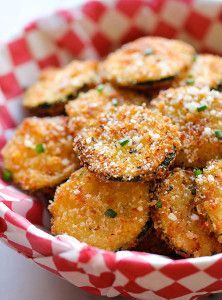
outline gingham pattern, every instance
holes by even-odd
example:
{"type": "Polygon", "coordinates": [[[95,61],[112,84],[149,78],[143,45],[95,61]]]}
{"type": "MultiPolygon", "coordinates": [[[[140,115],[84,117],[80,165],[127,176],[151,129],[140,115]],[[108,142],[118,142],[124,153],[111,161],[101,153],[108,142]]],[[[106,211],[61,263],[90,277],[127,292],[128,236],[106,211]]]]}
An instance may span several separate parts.
{"type": "MultiPolygon", "coordinates": [[[[24,89],[36,80],[39,70],[49,65],[62,66],[74,57],[80,58],[97,57],[104,56],[111,50],[123,43],[143,35],[151,34],[184,39],[195,45],[199,51],[209,51],[222,54],[222,5],[211,0],[203,2],[188,0],[115,0],[106,2],[98,1],[90,1],[78,9],[60,11],[49,17],[33,22],[26,27],[21,34],[8,43],[0,46],[0,149],[11,135],[13,129],[24,117],[20,102],[24,89]]],[[[222,255],[216,255],[212,257],[179,260],[175,261],[162,256],[124,251],[113,253],[92,248],[68,236],[62,236],[54,237],[47,232],[47,225],[49,218],[45,205],[39,201],[28,196],[0,180],[0,238],[8,245],[31,259],[44,268],[66,279],[73,284],[91,293],[113,297],[121,294],[136,299],[175,299],[179,300],[196,299],[200,296],[222,291],[222,255]]]]}

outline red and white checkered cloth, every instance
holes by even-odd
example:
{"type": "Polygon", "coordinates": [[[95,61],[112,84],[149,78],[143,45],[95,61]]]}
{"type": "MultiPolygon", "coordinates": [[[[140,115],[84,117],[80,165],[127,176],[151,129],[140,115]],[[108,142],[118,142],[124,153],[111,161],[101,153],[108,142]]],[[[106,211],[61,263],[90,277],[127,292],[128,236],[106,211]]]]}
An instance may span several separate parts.
{"type": "MultiPolygon", "coordinates": [[[[24,117],[20,102],[24,89],[35,81],[40,70],[51,65],[57,66],[64,65],[74,57],[80,58],[99,57],[103,56],[123,43],[144,35],[150,34],[183,39],[191,43],[200,51],[207,51],[222,54],[222,4],[211,0],[207,1],[177,0],[116,0],[105,2],[96,0],[87,3],[77,9],[60,11],[48,17],[35,21],[27,26],[16,38],[8,43],[0,46],[0,149],[4,145],[14,128],[24,117]]],[[[222,255],[190,259],[173,260],[162,256],[125,251],[114,253],[90,247],[68,236],[52,236],[47,230],[47,225],[49,218],[46,207],[38,201],[0,180],[0,238],[8,245],[29,258],[33,259],[38,265],[66,279],[73,284],[91,293],[113,297],[121,294],[136,299],[175,299],[179,300],[196,299],[201,296],[210,293],[217,293],[222,291],[222,255]]]]}

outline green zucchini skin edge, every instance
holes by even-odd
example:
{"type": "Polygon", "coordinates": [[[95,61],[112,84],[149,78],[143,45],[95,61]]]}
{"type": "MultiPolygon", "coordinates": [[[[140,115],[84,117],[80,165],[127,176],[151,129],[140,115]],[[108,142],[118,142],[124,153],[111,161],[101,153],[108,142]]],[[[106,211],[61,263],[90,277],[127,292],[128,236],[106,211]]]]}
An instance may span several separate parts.
{"type": "Polygon", "coordinates": [[[142,82],[134,84],[134,86],[142,87],[145,86],[153,86],[166,83],[169,81],[170,81],[174,80],[177,76],[177,73],[176,75],[168,76],[168,77],[157,80],[151,80],[142,82]]]}
{"type": "Polygon", "coordinates": [[[83,92],[87,92],[91,87],[92,86],[85,85],[80,89],[79,89],[77,93],[70,93],[65,96],[62,98],[58,99],[54,102],[53,103],[49,103],[45,102],[40,104],[35,107],[30,108],[28,107],[25,108],[33,114],[41,117],[48,116],[50,116],[65,115],[65,106],[69,101],[73,100],[78,97],[79,94],[83,92]]]}
{"type": "Polygon", "coordinates": [[[215,88],[211,88],[211,90],[216,90],[220,92],[222,92],[222,82],[220,82],[215,88]]]}

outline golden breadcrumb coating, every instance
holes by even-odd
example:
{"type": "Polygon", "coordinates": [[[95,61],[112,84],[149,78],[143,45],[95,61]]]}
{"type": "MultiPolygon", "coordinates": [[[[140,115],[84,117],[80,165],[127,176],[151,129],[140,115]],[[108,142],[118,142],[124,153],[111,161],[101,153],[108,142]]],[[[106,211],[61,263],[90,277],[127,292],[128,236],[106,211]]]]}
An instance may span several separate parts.
{"type": "Polygon", "coordinates": [[[148,98],[140,94],[124,89],[120,89],[109,84],[100,85],[96,88],[89,91],[85,93],[81,93],[76,100],[70,101],[66,106],[66,113],[70,118],[69,123],[69,127],[70,131],[74,136],[84,128],[89,127],[95,125],[100,114],[113,108],[118,107],[124,104],[130,105],[132,104],[141,105],[148,102],[148,98]]]}
{"type": "Polygon", "coordinates": [[[68,101],[77,97],[78,93],[83,90],[86,90],[96,85],[98,81],[97,70],[97,62],[89,60],[87,61],[79,61],[75,60],[63,68],[50,68],[46,69],[41,73],[38,81],[27,90],[24,97],[23,102],[24,107],[30,110],[36,114],[45,115],[54,115],[64,113],[64,106],[68,101]]]}
{"type": "Polygon", "coordinates": [[[200,89],[196,87],[181,87],[174,89],[170,89],[161,92],[156,99],[152,100],[151,104],[157,111],[170,118],[174,124],[178,125],[181,135],[182,148],[176,159],[176,164],[188,167],[204,167],[207,161],[211,159],[220,158],[222,155],[222,141],[220,137],[222,126],[221,118],[222,116],[222,94],[214,90],[210,91],[208,87],[202,88],[200,89]]]}
{"type": "Polygon", "coordinates": [[[176,87],[177,86],[187,86],[187,85],[200,87],[209,86],[210,88],[219,89],[219,91],[222,87],[222,57],[216,55],[206,54],[197,55],[195,62],[192,65],[190,69],[179,76],[175,81],[173,85],[176,87]]]}
{"type": "Polygon", "coordinates": [[[102,79],[122,86],[137,86],[137,87],[145,85],[152,88],[157,84],[164,83],[164,81],[172,81],[178,74],[191,66],[195,52],[194,48],[190,45],[182,41],[163,38],[161,37],[143,37],[124,45],[119,49],[112,53],[101,63],[99,68],[102,79]]]}
{"type": "Polygon", "coordinates": [[[96,126],[82,130],[80,134],[74,139],[75,148],[82,163],[91,171],[96,173],[96,175],[106,179],[124,181],[137,181],[141,180],[146,181],[156,178],[162,178],[165,174],[175,158],[176,154],[180,148],[180,136],[176,126],[172,125],[170,119],[154,112],[143,106],[130,105],[132,106],[122,105],[114,110],[101,115],[96,126]]]}
{"type": "Polygon", "coordinates": [[[94,174],[90,173],[87,169],[83,168],[72,174],[68,181],[58,187],[55,196],[54,201],[49,207],[52,217],[52,234],[68,234],[74,237],[80,241],[99,248],[115,251],[121,249],[127,249],[136,244],[140,234],[145,226],[149,218],[149,188],[147,184],[143,183],[133,183],[103,182],[96,178],[94,174]]]}
{"type": "Polygon", "coordinates": [[[179,255],[186,257],[193,257],[213,255],[213,254],[222,252],[222,248],[216,239],[214,235],[209,234],[204,225],[204,219],[197,214],[194,202],[195,192],[195,177],[193,172],[180,169],[175,169],[160,185],[157,189],[154,196],[155,202],[155,206],[152,215],[154,226],[161,236],[161,238],[167,242],[179,255]]]}
{"type": "Polygon", "coordinates": [[[41,118],[33,117],[26,119],[20,124],[13,137],[5,146],[2,151],[4,167],[12,173],[13,181],[25,190],[35,191],[41,189],[46,189],[58,185],[69,177],[71,173],[79,167],[79,163],[77,158],[73,152],[72,145],[72,137],[68,134],[67,123],[67,117],[41,118]]]}
{"type": "Polygon", "coordinates": [[[208,162],[207,166],[203,169],[203,173],[196,177],[197,190],[197,194],[195,200],[197,207],[198,211],[205,219],[209,230],[215,233],[217,237],[219,242],[222,243],[222,160],[215,160],[208,162]]]}

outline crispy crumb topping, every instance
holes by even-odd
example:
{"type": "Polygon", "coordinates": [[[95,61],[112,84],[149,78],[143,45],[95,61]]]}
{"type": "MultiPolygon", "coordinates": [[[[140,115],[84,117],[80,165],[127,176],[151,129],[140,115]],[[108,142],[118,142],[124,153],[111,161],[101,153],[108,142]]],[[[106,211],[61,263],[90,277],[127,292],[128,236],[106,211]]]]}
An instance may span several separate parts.
{"type": "Polygon", "coordinates": [[[126,249],[133,246],[137,243],[137,239],[147,222],[149,217],[149,207],[148,203],[149,197],[149,188],[147,183],[130,183],[106,182],[98,180],[95,175],[83,168],[72,174],[68,181],[57,188],[54,201],[49,207],[53,217],[52,222],[52,232],[55,234],[62,234],[66,233],[76,238],[81,241],[100,248],[109,250],[126,249]]]}
{"type": "Polygon", "coordinates": [[[145,37],[136,40],[130,43],[126,44],[121,48],[110,54],[100,66],[100,72],[103,79],[123,86],[130,86],[147,82],[153,82],[172,77],[177,76],[180,72],[189,67],[192,63],[195,52],[194,48],[184,42],[177,40],[171,40],[159,37],[145,37]]]}
{"type": "Polygon", "coordinates": [[[73,152],[72,145],[73,141],[72,137],[68,134],[67,123],[67,117],[41,118],[34,117],[25,119],[16,131],[13,137],[6,145],[3,149],[2,152],[5,168],[11,171],[14,181],[24,189],[33,191],[36,190],[54,186],[67,179],[72,172],[80,166],[77,158],[73,152]]]}
{"type": "Polygon", "coordinates": [[[70,131],[74,136],[84,128],[93,126],[96,124],[97,120],[101,113],[111,110],[124,104],[130,105],[133,104],[139,105],[146,104],[148,101],[147,97],[129,90],[124,89],[120,89],[109,84],[104,84],[102,91],[98,91],[98,88],[92,89],[85,93],[81,93],[76,100],[69,102],[66,106],[66,114],[70,117],[69,122],[69,127],[70,131]]]}
{"type": "Polygon", "coordinates": [[[211,88],[216,88],[214,89],[220,88],[220,85],[222,85],[222,59],[220,56],[208,54],[201,54],[197,56],[195,61],[192,65],[190,69],[180,75],[175,81],[174,86],[182,86],[191,85],[199,87],[209,86],[211,88]]]}
{"type": "Polygon", "coordinates": [[[197,194],[195,200],[197,207],[198,211],[205,219],[207,224],[211,231],[215,233],[219,241],[222,242],[221,236],[222,234],[222,205],[221,201],[222,195],[222,160],[213,160],[208,162],[207,166],[203,169],[203,173],[196,178],[197,186],[197,194]]]}
{"type": "Polygon", "coordinates": [[[196,166],[203,167],[209,159],[222,157],[222,146],[220,134],[222,138],[222,120],[221,122],[222,114],[222,93],[214,90],[211,90],[207,87],[202,88],[192,87],[181,87],[174,89],[173,88],[160,92],[157,98],[152,101],[151,104],[154,109],[166,116],[170,117],[173,122],[178,125],[182,135],[182,149],[177,158],[177,164],[182,165],[196,167],[196,166]]]}
{"type": "Polygon", "coordinates": [[[110,112],[102,114],[98,120],[98,124],[94,127],[84,129],[74,140],[75,149],[84,165],[99,176],[113,180],[127,181],[148,180],[155,178],[162,177],[166,172],[174,160],[177,152],[180,148],[179,134],[176,126],[172,125],[171,121],[166,117],[151,111],[144,106],[139,106],[133,105],[129,106],[123,105],[110,112]]]}
{"type": "Polygon", "coordinates": [[[221,247],[214,236],[210,234],[208,230],[205,226],[205,222],[203,217],[198,215],[195,206],[194,199],[195,195],[191,192],[195,184],[195,177],[192,171],[185,170],[177,168],[173,170],[173,172],[164,180],[160,183],[154,195],[154,202],[161,201],[162,205],[161,207],[153,206],[153,216],[154,226],[163,239],[179,254],[185,257],[195,257],[209,255],[221,252],[221,247]]]}

